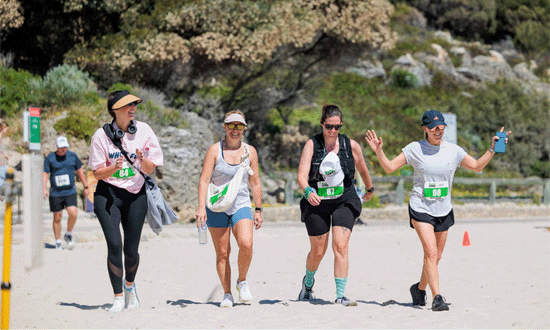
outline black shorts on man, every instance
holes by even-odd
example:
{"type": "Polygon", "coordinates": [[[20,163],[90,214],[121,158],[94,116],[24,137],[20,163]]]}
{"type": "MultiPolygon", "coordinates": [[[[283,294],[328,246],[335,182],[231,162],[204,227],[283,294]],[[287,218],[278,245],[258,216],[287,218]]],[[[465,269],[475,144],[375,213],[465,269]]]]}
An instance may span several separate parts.
{"type": "Polygon", "coordinates": [[[70,206],[74,206],[77,207],[77,193],[66,196],[63,196],[59,197],[51,196],[49,197],[50,211],[56,213],[56,212],[60,212],[64,209],[70,206]]]}

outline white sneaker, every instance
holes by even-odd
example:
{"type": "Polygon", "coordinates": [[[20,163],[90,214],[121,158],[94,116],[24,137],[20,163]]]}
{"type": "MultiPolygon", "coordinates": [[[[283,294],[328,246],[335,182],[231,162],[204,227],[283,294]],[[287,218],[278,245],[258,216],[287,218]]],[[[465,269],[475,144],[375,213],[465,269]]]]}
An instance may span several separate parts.
{"type": "Polygon", "coordinates": [[[124,292],[125,308],[130,309],[136,308],[140,306],[140,302],[138,297],[136,288],[135,283],[133,283],[132,287],[129,291],[124,285],[124,292]]]}
{"type": "Polygon", "coordinates": [[[75,249],[74,248],[75,246],[74,241],[72,235],[69,235],[67,232],[64,236],[65,241],[67,242],[67,246],[69,250],[75,249]]]}
{"type": "Polygon", "coordinates": [[[58,250],[63,250],[63,248],[61,242],[56,242],[55,249],[58,250]]]}
{"type": "Polygon", "coordinates": [[[220,307],[223,308],[233,307],[234,300],[232,294],[230,293],[226,293],[221,303],[220,302],[220,307]]]}
{"type": "Polygon", "coordinates": [[[110,311],[108,312],[113,314],[122,312],[124,308],[124,297],[122,296],[118,296],[114,298],[114,301],[112,307],[108,310],[110,311]]]}
{"type": "Polygon", "coordinates": [[[250,292],[250,290],[246,281],[238,282],[237,280],[237,290],[239,293],[239,298],[241,302],[247,302],[253,299],[253,297],[250,292]]]}

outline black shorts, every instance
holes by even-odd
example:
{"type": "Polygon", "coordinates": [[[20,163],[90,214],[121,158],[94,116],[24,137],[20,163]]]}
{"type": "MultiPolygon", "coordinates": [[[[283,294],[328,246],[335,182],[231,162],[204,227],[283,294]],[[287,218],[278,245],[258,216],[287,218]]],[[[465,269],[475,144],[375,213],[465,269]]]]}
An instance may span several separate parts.
{"type": "Polygon", "coordinates": [[[319,236],[325,234],[330,231],[331,226],[341,226],[352,230],[356,219],[360,216],[362,208],[361,200],[356,195],[343,202],[337,203],[326,201],[321,202],[321,204],[317,206],[313,206],[304,198],[300,201],[301,217],[306,226],[309,236],[319,236]]]}
{"type": "Polygon", "coordinates": [[[408,211],[409,209],[410,227],[414,229],[412,222],[413,219],[417,221],[431,224],[434,228],[434,232],[442,232],[447,231],[450,227],[454,225],[454,213],[452,209],[447,215],[440,217],[435,217],[428,214],[414,211],[409,204],[408,211]]]}
{"type": "Polygon", "coordinates": [[[71,195],[59,197],[53,197],[51,196],[49,197],[50,211],[56,213],[56,212],[60,212],[65,208],[70,206],[74,206],[77,207],[77,195],[76,193],[71,195]]]}

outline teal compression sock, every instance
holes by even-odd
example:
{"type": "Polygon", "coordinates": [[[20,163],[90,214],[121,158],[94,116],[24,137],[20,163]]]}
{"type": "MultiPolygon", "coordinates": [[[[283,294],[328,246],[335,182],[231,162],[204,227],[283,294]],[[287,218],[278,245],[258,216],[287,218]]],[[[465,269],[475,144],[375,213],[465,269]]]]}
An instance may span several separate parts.
{"type": "Polygon", "coordinates": [[[310,271],[306,269],[306,274],[305,285],[309,288],[311,288],[313,286],[314,282],[314,276],[316,272],[316,270],[314,271],[310,271]]]}
{"type": "Polygon", "coordinates": [[[339,278],[335,277],[336,289],[337,299],[340,298],[344,297],[345,289],[346,289],[347,277],[343,278],[339,278]]]}

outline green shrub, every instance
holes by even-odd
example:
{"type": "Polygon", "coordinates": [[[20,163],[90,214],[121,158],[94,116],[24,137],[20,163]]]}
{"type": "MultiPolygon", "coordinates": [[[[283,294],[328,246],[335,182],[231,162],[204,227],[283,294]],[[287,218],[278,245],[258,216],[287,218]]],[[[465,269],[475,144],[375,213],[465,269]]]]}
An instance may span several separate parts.
{"type": "Polygon", "coordinates": [[[119,82],[114,84],[108,89],[108,93],[110,93],[114,91],[127,90],[131,93],[132,93],[132,87],[131,85],[119,82]]]}
{"type": "Polygon", "coordinates": [[[363,207],[370,208],[382,208],[379,197],[378,195],[374,194],[372,198],[367,202],[365,202],[363,203],[363,207]]]}
{"type": "Polygon", "coordinates": [[[96,93],[96,86],[87,72],[83,72],[73,65],[60,65],[48,71],[42,80],[31,80],[31,87],[37,92],[39,105],[43,105],[57,107],[64,107],[76,104],[84,103],[89,96],[89,93],[96,93]]]}
{"type": "Polygon", "coordinates": [[[403,69],[397,68],[393,70],[392,70],[390,74],[392,83],[393,86],[401,88],[409,88],[414,87],[418,85],[418,80],[415,75],[403,69]]]}
{"type": "Polygon", "coordinates": [[[66,134],[76,137],[80,139],[85,139],[87,143],[90,143],[91,138],[97,129],[101,125],[97,119],[99,117],[98,114],[93,111],[87,111],[80,109],[74,109],[69,111],[67,117],[57,122],[54,127],[57,132],[63,132],[66,134]]]}
{"type": "Polygon", "coordinates": [[[515,42],[521,46],[524,49],[528,51],[543,51],[547,50],[550,46],[550,33],[548,25],[545,25],[540,22],[532,21],[526,21],[517,26],[515,30],[516,30],[515,42]]]}
{"type": "Polygon", "coordinates": [[[15,115],[23,110],[28,105],[32,105],[33,101],[33,97],[32,90],[29,84],[30,81],[37,78],[37,77],[26,71],[19,69],[17,70],[9,68],[0,67],[0,113],[2,117],[11,116],[15,115]]]}

